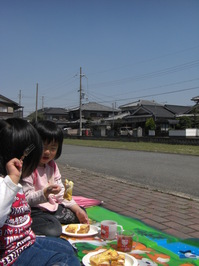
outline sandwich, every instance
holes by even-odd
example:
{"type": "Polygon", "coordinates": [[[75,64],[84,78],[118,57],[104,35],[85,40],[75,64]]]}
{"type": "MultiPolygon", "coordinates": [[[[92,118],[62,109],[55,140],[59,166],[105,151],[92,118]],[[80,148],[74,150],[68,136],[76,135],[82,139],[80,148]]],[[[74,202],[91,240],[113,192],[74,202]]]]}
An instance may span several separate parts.
{"type": "Polygon", "coordinates": [[[125,255],[121,254],[120,254],[115,250],[109,249],[105,251],[103,251],[90,257],[90,265],[93,266],[124,266],[125,264],[125,255]]]}
{"type": "Polygon", "coordinates": [[[82,224],[77,232],[77,234],[84,234],[88,233],[90,229],[90,225],[88,224],[82,224]]]}

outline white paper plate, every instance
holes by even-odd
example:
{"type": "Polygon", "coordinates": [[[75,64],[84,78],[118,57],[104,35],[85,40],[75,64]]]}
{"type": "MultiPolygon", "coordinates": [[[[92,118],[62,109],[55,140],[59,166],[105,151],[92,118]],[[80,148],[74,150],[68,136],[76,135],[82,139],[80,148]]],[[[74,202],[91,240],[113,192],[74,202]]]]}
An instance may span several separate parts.
{"type": "MultiPolygon", "coordinates": [[[[91,225],[90,224],[90,229],[88,233],[81,234],[73,233],[66,232],[65,230],[68,226],[69,225],[65,225],[63,226],[62,227],[62,233],[68,236],[77,237],[91,236],[94,235],[98,234],[98,232],[99,228],[97,226],[91,225]]],[[[78,224],[78,231],[79,229],[82,224],[78,224]]]]}
{"type": "MultiPolygon", "coordinates": [[[[125,255],[125,266],[138,266],[138,261],[132,256],[126,253],[120,252],[117,253],[125,255]]],[[[83,265],[88,266],[90,266],[90,257],[103,251],[105,250],[103,249],[104,250],[100,250],[93,252],[91,252],[84,256],[82,260],[83,264],[83,265]]]]}

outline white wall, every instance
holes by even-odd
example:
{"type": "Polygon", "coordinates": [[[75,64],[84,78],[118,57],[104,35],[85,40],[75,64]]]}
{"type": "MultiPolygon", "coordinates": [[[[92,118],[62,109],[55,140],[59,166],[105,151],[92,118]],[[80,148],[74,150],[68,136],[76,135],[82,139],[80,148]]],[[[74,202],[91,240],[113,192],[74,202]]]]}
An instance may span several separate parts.
{"type": "Polygon", "coordinates": [[[102,127],[100,128],[101,132],[101,136],[106,136],[106,128],[104,127],[102,127]]]}
{"type": "Polygon", "coordinates": [[[186,129],[184,130],[170,130],[169,132],[169,136],[176,136],[191,137],[198,137],[199,135],[199,129],[186,129]]]}

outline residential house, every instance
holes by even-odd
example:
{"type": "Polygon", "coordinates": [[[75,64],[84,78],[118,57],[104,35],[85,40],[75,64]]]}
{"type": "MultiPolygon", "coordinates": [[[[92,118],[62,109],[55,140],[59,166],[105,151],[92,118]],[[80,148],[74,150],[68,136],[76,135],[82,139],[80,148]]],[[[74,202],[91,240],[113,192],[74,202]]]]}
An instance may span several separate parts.
{"type": "MultiPolygon", "coordinates": [[[[102,120],[111,116],[113,116],[119,112],[117,109],[102,105],[95,102],[91,102],[83,104],[82,105],[81,111],[82,115],[82,118],[85,123],[88,122],[93,122],[97,121],[102,120]]],[[[79,121],[80,115],[80,108],[79,106],[75,108],[73,108],[68,110],[69,114],[69,120],[72,121],[79,121]]]]}
{"type": "MultiPolygon", "coordinates": [[[[80,108],[78,105],[78,107],[70,109],[58,108],[45,108],[38,110],[37,115],[38,120],[41,119],[53,120],[57,124],[64,129],[70,128],[75,129],[79,129],[80,125],[80,108]]],[[[84,128],[89,126],[95,126],[95,123],[113,115],[118,113],[118,110],[93,102],[89,102],[91,103],[82,104],[82,127],[84,128]]],[[[34,120],[35,118],[35,112],[28,117],[29,120],[34,120]]],[[[79,131],[74,131],[77,132],[79,131]]]]}
{"type": "Polygon", "coordinates": [[[195,102],[195,105],[191,107],[185,112],[183,114],[179,114],[178,117],[180,117],[184,116],[189,117],[193,127],[195,128],[199,128],[199,96],[195,96],[197,97],[193,97],[191,100],[195,102]]]}
{"type": "MultiPolygon", "coordinates": [[[[106,125],[104,125],[104,120],[109,117],[113,116],[119,112],[119,110],[94,102],[90,102],[88,103],[82,104],[81,109],[81,114],[82,130],[83,136],[88,130],[93,133],[89,133],[98,136],[105,136],[106,134],[106,125]]],[[[78,128],[80,124],[80,106],[68,110],[69,114],[69,119],[68,126],[69,126],[73,128],[78,128]]]]}
{"type": "MultiPolygon", "coordinates": [[[[183,106],[164,104],[166,105],[160,104],[154,101],[143,100],[139,100],[134,102],[122,105],[117,109],[109,107],[93,102],[82,104],[81,113],[82,130],[86,130],[89,128],[99,136],[116,135],[121,127],[133,128],[133,133],[138,131],[143,135],[145,135],[145,124],[148,118],[153,118],[155,122],[157,135],[168,135],[169,129],[175,129],[179,116],[190,113],[191,107],[189,106],[183,106]]],[[[80,106],[67,110],[63,108],[46,108],[38,110],[38,119],[46,119],[55,121],[59,126],[66,130],[70,129],[74,129],[77,135],[80,127],[80,106]]]]}
{"type": "Polygon", "coordinates": [[[0,119],[5,119],[13,117],[18,117],[23,118],[23,107],[21,106],[17,103],[13,101],[2,95],[0,95],[0,119]]]}
{"type": "MultiPolygon", "coordinates": [[[[49,108],[43,108],[38,110],[37,113],[37,120],[43,119],[46,120],[50,120],[54,121],[57,125],[61,127],[65,127],[67,125],[68,119],[68,111],[65,109],[63,108],[51,107],[49,108]]],[[[36,115],[35,112],[28,116],[29,121],[30,120],[35,120],[36,117],[34,116],[36,115]]]]}
{"type": "MultiPolygon", "coordinates": [[[[153,118],[155,122],[157,131],[158,133],[163,135],[168,132],[169,128],[173,128],[178,122],[176,118],[178,115],[188,111],[191,107],[184,106],[170,105],[166,105],[160,104],[154,101],[142,100],[138,100],[138,101],[122,105],[118,108],[120,108],[123,115],[122,119],[122,123],[120,120],[120,125],[123,126],[134,128],[140,128],[144,129],[145,128],[145,124],[148,118],[153,118]]],[[[115,122],[117,121],[115,116],[115,122]]],[[[144,135],[144,130],[143,133],[144,135]]]]}
{"type": "Polygon", "coordinates": [[[198,105],[199,103],[199,96],[196,96],[191,99],[193,101],[198,105]]]}
{"type": "MultiPolygon", "coordinates": [[[[90,119],[94,121],[97,120],[109,117],[109,116],[119,112],[117,110],[110,107],[99,104],[95,102],[90,102],[88,103],[82,104],[82,109],[81,107],[82,114],[82,118],[86,119],[90,119]]],[[[69,114],[70,120],[75,120],[79,119],[80,115],[80,108],[78,105],[78,107],[67,110],[69,111],[69,114]]]]}

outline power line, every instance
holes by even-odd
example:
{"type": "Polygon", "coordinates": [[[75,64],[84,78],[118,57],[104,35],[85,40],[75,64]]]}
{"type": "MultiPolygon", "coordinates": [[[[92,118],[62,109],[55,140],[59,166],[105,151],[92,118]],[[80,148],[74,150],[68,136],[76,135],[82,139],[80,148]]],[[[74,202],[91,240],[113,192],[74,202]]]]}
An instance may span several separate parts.
{"type": "Polygon", "coordinates": [[[98,88],[102,87],[113,86],[121,85],[128,82],[132,82],[136,81],[143,80],[150,78],[158,77],[164,75],[165,75],[176,72],[195,67],[199,65],[199,60],[196,60],[192,61],[171,67],[156,71],[147,73],[142,75],[140,75],[133,77],[129,77],[116,80],[109,81],[105,82],[101,82],[96,84],[91,84],[90,87],[98,88]]]}
{"type": "Polygon", "coordinates": [[[112,71],[124,68],[131,67],[135,65],[141,64],[157,60],[158,59],[159,59],[169,56],[174,56],[172,55],[183,53],[190,50],[198,49],[199,47],[199,45],[197,45],[192,47],[184,49],[183,49],[179,51],[173,52],[166,54],[162,55],[152,58],[140,61],[135,62],[132,64],[130,64],[126,65],[113,68],[105,70],[102,70],[94,73],[90,73],[87,75],[98,75],[102,73],[106,73],[112,71]]]}
{"type": "MultiPolygon", "coordinates": [[[[166,84],[152,87],[147,88],[143,89],[134,90],[130,89],[132,90],[127,92],[122,91],[124,92],[118,94],[114,94],[114,96],[109,96],[101,93],[97,93],[97,95],[93,93],[90,90],[88,97],[90,97],[90,96],[94,99],[98,100],[103,101],[101,97],[111,98],[111,102],[117,98],[115,97],[121,96],[119,95],[124,95],[125,93],[125,95],[143,91],[147,91],[155,89],[157,89],[165,87],[170,87],[170,86],[182,84],[199,80],[199,78],[194,78],[196,79],[187,80],[176,82],[166,84]]],[[[129,99],[127,98],[126,98],[127,100],[129,99]]]]}
{"type": "MultiPolygon", "coordinates": [[[[183,53],[190,50],[197,49],[198,49],[199,45],[197,45],[192,47],[175,52],[173,52],[156,57],[146,60],[135,62],[135,63],[130,65],[130,64],[125,66],[121,66],[107,70],[105,70],[94,73],[86,74],[89,75],[98,74],[106,72],[109,72],[114,70],[119,69],[126,67],[130,67],[133,65],[135,65],[145,63],[151,61],[152,61],[165,57],[181,53],[183,53]]],[[[61,82],[55,83],[55,85],[47,86],[49,87],[44,87],[44,89],[41,88],[41,92],[42,94],[49,93],[49,90],[53,90],[67,86],[75,82],[74,77],[78,75],[70,74],[69,74],[67,79],[61,82]]],[[[145,75],[149,75],[150,73],[149,73],[147,74],[146,74],[139,76],[127,78],[122,79],[113,81],[105,82],[94,84],[91,86],[109,86],[109,82],[110,84],[110,86],[116,86],[122,84],[118,82],[120,82],[124,83],[125,82],[130,82],[134,80],[134,79],[138,80],[141,79],[152,78],[152,76],[145,77],[145,75]]],[[[168,74],[170,73],[159,73],[159,75],[168,74]]],[[[151,74],[154,73],[154,74],[159,72],[152,72],[151,74]]],[[[195,66],[191,66],[189,67],[193,67],[195,66]]],[[[71,91],[67,92],[70,93],[70,92],[71,91]]],[[[178,71],[180,70],[175,70],[178,71]]]]}
{"type": "Polygon", "coordinates": [[[54,85],[50,87],[43,89],[42,90],[43,93],[47,92],[48,94],[49,92],[49,90],[55,90],[56,89],[57,91],[58,88],[62,88],[72,84],[76,81],[74,79],[70,81],[71,82],[65,83],[68,81],[61,82],[57,84],[59,85],[54,85]]]}
{"type": "Polygon", "coordinates": [[[181,81],[167,84],[161,85],[156,86],[143,89],[135,90],[137,91],[132,90],[127,92],[124,92],[119,94],[115,94],[115,96],[118,96],[126,94],[138,92],[142,91],[146,91],[150,90],[157,89],[170,86],[182,84],[194,81],[199,80],[199,78],[196,78],[194,79],[181,81]]]}
{"type": "MultiPolygon", "coordinates": [[[[191,88],[183,89],[172,91],[160,93],[152,94],[141,96],[134,97],[130,98],[116,99],[114,100],[118,102],[120,101],[123,101],[137,99],[145,98],[157,96],[170,94],[182,92],[187,91],[198,89],[199,89],[199,87],[193,87],[191,88]]],[[[103,101],[103,103],[109,102],[113,102],[111,101],[103,101]]],[[[100,103],[102,103],[101,101],[100,103]]]]}
{"type": "Polygon", "coordinates": [[[54,82],[54,85],[52,81],[51,83],[48,87],[48,84],[47,86],[43,86],[44,88],[44,93],[46,89],[47,90],[50,90],[56,88],[54,87],[59,87],[59,86],[64,84],[68,82],[69,82],[68,84],[72,83],[74,80],[75,75],[73,74],[69,74],[65,77],[67,78],[63,80],[65,81],[62,81],[54,82]]]}

